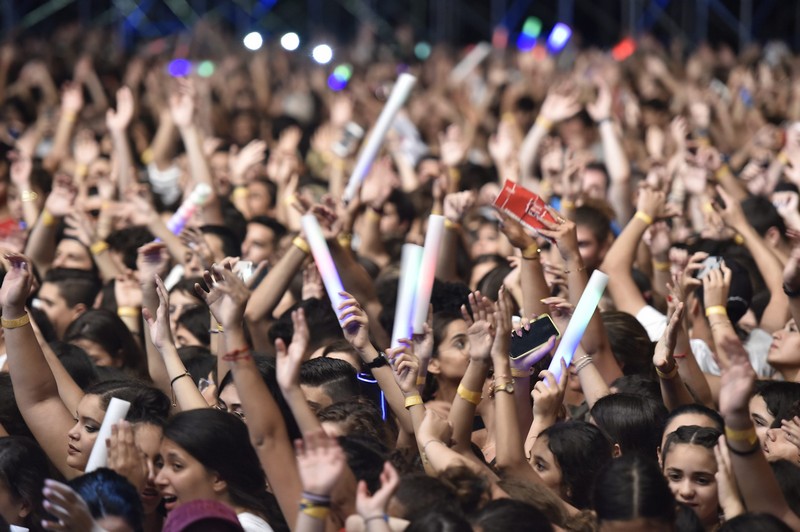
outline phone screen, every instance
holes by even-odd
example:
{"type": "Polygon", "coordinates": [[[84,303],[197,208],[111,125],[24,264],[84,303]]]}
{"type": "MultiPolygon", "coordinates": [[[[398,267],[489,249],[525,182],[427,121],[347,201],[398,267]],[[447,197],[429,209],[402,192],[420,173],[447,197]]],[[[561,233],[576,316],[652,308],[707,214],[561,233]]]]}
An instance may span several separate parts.
{"type": "Polygon", "coordinates": [[[560,333],[551,318],[548,314],[542,314],[537,320],[531,323],[528,330],[523,329],[521,337],[515,333],[512,336],[509,356],[513,359],[518,359],[530,353],[546,343],[553,336],[559,337],[560,333]]]}

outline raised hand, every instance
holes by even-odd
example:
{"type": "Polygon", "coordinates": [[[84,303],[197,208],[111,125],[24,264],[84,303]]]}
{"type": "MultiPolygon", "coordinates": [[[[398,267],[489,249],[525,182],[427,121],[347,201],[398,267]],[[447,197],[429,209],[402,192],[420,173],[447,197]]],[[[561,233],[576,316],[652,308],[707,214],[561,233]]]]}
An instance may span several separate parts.
{"type": "Polygon", "coordinates": [[[105,119],[108,129],[113,133],[117,133],[125,131],[130,123],[134,113],[134,98],[130,88],[124,86],[117,90],[116,97],[117,109],[108,108],[105,119]]]}
{"type": "Polygon", "coordinates": [[[550,371],[544,370],[539,374],[540,380],[535,385],[531,395],[533,399],[533,411],[534,419],[541,423],[543,422],[552,424],[557,421],[566,389],[569,374],[564,360],[562,358],[561,363],[561,374],[560,378],[557,382],[555,377],[550,371]]]}
{"type": "Polygon", "coordinates": [[[398,473],[391,463],[387,461],[380,476],[381,487],[374,494],[370,495],[365,480],[359,480],[356,495],[356,509],[358,513],[365,521],[380,517],[385,518],[389,501],[400,483],[400,477],[398,473]]]}
{"type": "Polygon", "coordinates": [[[197,254],[201,261],[204,268],[210,268],[215,259],[213,252],[204,235],[200,229],[194,226],[187,225],[181,232],[179,237],[184,244],[193,252],[197,254]]]}
{"type": "Polygon", "coordinates": [[[193,122],[195,110],[195,90],[193,82],[187,79],[180,79],[176,88],[170,95],[169,100],[169,106],[172,117],[175,124],[178,128],[185,128],[191,126],[193,122]]]}
{"type": "Polygon", "coordinates": [[[491,157],[497,167],[501,167],[514,161],[517,148],[513,132],[514,125],[504,120],[499,123],[496,134],[492,135],[488,142],[488,150],[491,157]]]}
{"type": "Polygon", "coordinates": [[[580,258],[576,225],[573,221],[565,219],[550,207],[546,207],[556,221],[552,223],[543,217],[540,220],[545,228],[537,230],[541,235],[554,241],[564,261],[568,262],[580,258]]]}
{"type": "Polygon", "coordinates": [[[439,135],[440,155],[443,164],[449,167],[455,167],[463,161],[469,147],[465,141],[460,127],[452,123],[444,133],[439,135]]]}
{"type": "Polygon", "coordinates": [[[69,213],[65,219],[66,226],[64,234],[76,239],[87,247],[94,243],[96,239],[96,228],[94,223],[82,209],[78,208],[69,213]]]}
{"type": "Polygon", "coordinates": [[[718,497],[721,506],[726,520],[729,520],[745,511],[741,498],[731,462],[730,453],[724,435],[720,437],[718,442],[714,449],[715,458],[717,463],[717,471],[715,478],[717,483],[718,497]]]}
{"type": "Polygon", "coordinates": [[[210,287],[207,292],[200,284],[195,284],[195,290],[207,304],[218,323],[225,328],[234,327],[242,327],[244,312],[250,292],[246,286],[232,271],[230,264],[225,267],[215,264],[210,269],[206,271],[203,276],[206,286],[210,287]]]}
{"type": "Polygon", "coordinates": [[[594,80],[594,84],[597,89],[597,97],[595,101],[586,105],[586,109],[591,118],[598,123],[606,119],[610,118],[612,107],[612,95],[611,90],[607,82],[598,77],[594,80]]]}
{"type": "Polygon", "coordinates": [[[56,521],[46,520],[42,522],[42,527],[47,530],[60,531],[70,531],[105,532],[94,520],[86,503],[72,488],[65,484],[51,479],[47,479],[43,490],[44,500],[43,506],[56,521]]]}
{"type": "Polygon", "coordinates": [[[247,173],[252,167],[262,164],[266,157],[265,152],[267,148],[266,142],[259,140],[252,140],[235,154],[232,148],[229,158],[229,162],[231,181],[234,185],[239,185],[244,184],[247,173]]]}
{"type": "Polygon", "coordinates": [[[534,237],[527,233],[520,223],[507,215],[503,211],[497,210],[495,212],[500,219],[499,228],[508,239],[512,246],[518,249],[524,250],[529,246],[537,242],[534,237]]]}
{"type": "Polygon", "coordinates": [[[131,307],[138,308],[142,307],[143,297],[142,291],[136,277],[135,271],[128,271],[124,274],[116,277],[114,285],[114,291],[116,303],[118,308],[125,307],[131,307]]]}
{"type": "Polygon", "coordinates": [[[756,374],[751,364],[747,353],[738,338],[728,336],[718,347],[721,371],[719,402],[720,412],[726,420],[726,425],[730,417],[745,419],[749,417],[749,402],[756,379],[756,374]]]}
{"type": "Polygon", "coordinates": [[[21,316],[24,311],[26,301],[31,292],[33,285],[33,278],[31,262],[26,256],[15,253],[9,253],[4,256],[9,265],[9,269],[6,274],[0,287],[0,304],[2,304],[2,315],[8,319],[13,319],[21,316]]]}
{"type": "Polygon", "coordinates": [[[327,435],[323,430],[319,429],[303,435],[303,440],[295,440],[295,447],[298,469],[303,489],[310,494],[322,497],[329,497],[344,471],[346,466],[346,457],[337,440],[327,435]]]}
{"type": "Polygon", "coordinates": [[[9,157],[13,156],[12,163],[10,169],[10,176],[11,182],[15,184],[20,191],[30,190],[30,178],[32,170],[32,159],[30,155],[20,149],[20,151],[11,153],[9,157]]]}
{"type": "Polygon", "coordinates": [[[292,312],[293,333],[292,340],[288,348],[280,338],[275,341],[276,353],[276,377],[281,390],[285,392],[299,387],[300,367],[304,359],[309,341],[310,335],[303,308],[301,308],[292,312]]]}
{"type": "Polygon", "coordinates": [[[788,259],[784,269],[783,276],[784,286],[792,291],[796,291],[800,290],[800,246],[796,241],[795,244],[788,259]]]}
{"type": "Polygon", "coordinates": [[[400,339],[398,347],[388,349],[385,354],[391,363],[395,379],[404,395],[415,395],[418,393],[416,380],[419,374],[420,365],[418,360],[413,351],[413,346],[410,340],[406,339],[400,339]]]}
{"type": "Polygon", "coordinates": [[[160,277],[155,275],[156,292],[159,302],[155,317],[147,307],[142,309],[143,315],[149,329],[151,341],[157,350],[161,351],[165,346],[174,345],[170,324],[169,309],[169,293],[160,277]]]}
{"type": "Polygon", "coordinates": [[[70,178],[62,174],[55,177],[52,190],[45,202],[45,209],[55,217],[62,218],[72,211],[77,193],[77,189],[74,187],[70,178]]]}
{"type": "Polygon", "coordinates": [[[674,356],[673,357],[676,344],[677,336],[680,330],[684,306],[683,302],[679,302],[670,316],[667,327],[655,347],[653,358],[653,365],[661,371],[667,373],[675,367],[676,362],[674,356]]]}
{"type": "Polygon", "coordinates": [[[470,358],[474,360],[488,360],[495,335],[494,326],[494,306],[490,300],[477,291],[469,294],[468,299],[470,307],[472,311],[472,317],[467,310],[466,305],[462,305],[461,310],[462,316],[468,327],[467,332],[470,348],[470,358]]]}
{"type": "Polygon", "coordinates": [[[475,201],[475,194],[471,191],[465,191],[461,192],[449,193],[444,198],[443,213],[447,220],[456,223],[460,222],[466,211],[471,208],[475,201]]]}
{"type": "Polygon", "coordinates": [[[155,276],[162,277],[168,273],[169,258],[166,252],[166,245],[162,243],[152,242],[140,247],[137,251],[137,255],[136,264],[140,282],[141,284],[155,282],[155,276]]]}
{"type": "Polygon", "coordinates": [[[366,312],[352,295],[346,292],[339,293],[346,299],[341,302],[338,308],[339,314],[338,318],[340,323],[346,340],[356,349],[361,353],[370,345],[369,334],[369,321],[366,312]]]}
{"type": "Polygon", "coordinates": [[[549,90],[540,110],[540,115],[554,123],[562,121],[575,115],[580,112],[581,106],[577,98],[576,92],[567,86],[563,85],[555,85],[549,90]]]}
{"type": "Polygon", "coordinates": [[[83,97],[82,86],[78,83],[68,82],[63,86],[61,98],[61,110],[63,114],[75,116],[80,112],[84,104],[83,97]]]}
{"type": "Polygon", "coordinates": [[[321,276],[315,263],[312,262],[304,268],[302,276],[303,282],[301,296],[303,300],[312,299],[312,298],[323,299],[325,296],[325,291],[321,276]]]}
{"type": "Polygon", "coordinates": [[[723,263],[719,268],[710,270],[705,276],[702,281],[704,292],[704,304],[706,309],[716,306],[726,306],[731,282],[732,274],[731,270],[723,263]]]}
{"type": "Polygon", "coordinates": [[[505,287],[501,287],[498,294],[498,302],[494,311],[494,322],[496,330],[494,336],[491,349],[491,355],[493,359],[499,358],[505,362],[510,352],[510,346],[512,327],[510,297],[505,287]]]}
{"type": "Polygon", "coordinates": [[[148,474],[148,465],[143,452],[136,446],[133,428],[128,421],[124,420],[112,426],[111,437],[105,442],[108,449],[108,467],[123,476],[140,491],[146,486],[148,474]]]}

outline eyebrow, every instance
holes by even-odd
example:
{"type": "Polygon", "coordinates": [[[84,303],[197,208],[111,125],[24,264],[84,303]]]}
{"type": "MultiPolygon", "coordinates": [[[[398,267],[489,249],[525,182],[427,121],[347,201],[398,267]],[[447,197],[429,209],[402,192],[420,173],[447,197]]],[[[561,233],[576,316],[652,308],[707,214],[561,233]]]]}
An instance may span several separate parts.
{"type": "Polygon", "coordinates": [[[451,342],[454,341],[461,339],[466,339],[468,335],[461,333],[456,335],[452,338],[451,342]]]}

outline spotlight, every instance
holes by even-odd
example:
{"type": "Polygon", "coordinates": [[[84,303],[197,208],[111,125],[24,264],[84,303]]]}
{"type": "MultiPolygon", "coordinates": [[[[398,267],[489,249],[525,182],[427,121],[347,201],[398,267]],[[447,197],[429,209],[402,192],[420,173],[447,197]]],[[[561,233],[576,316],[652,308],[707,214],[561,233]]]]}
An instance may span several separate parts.
{"type": "Polygon", "coordinates": [[[333,51],[329,45],[325,44],[321,44],[314,47],[312,51],[312,57],[317,63],[322,64],[327,64],[332,60],[333,56],[333,51]]]}
{"type": "Polygon", "coordinates": [[[252,51],[256,51],[260,49],[263,43],[263,39],[260,33],[256,32],[251,32],[246,35],[243,40],[243,43],[245,47],[252,51]]]}
{"type": "Polygon", "coordinates": [[[337,66],[329,76],[327,82],[330,89],[334,91],[339,91],[344,89],[347,85],[352,74],[352,66],[348,64],[343,64],[337,66]]]}
{"type": "Polygon", "coordinates": [[[189,75],[191,70],[191,63],[189,60],[182,58],[178,58],[170,62],[168,66],[168,72],[171,76],[176,77],[185,77],[189,75]]]}
{"type": "Polygon", "coordinates": [[[426,42],[420,42],[415,45],[414,52],[415,56],[421,61],[428,59],[431,53],[431,46],[426,42]]]}
{"type": "Polygon", "coordinates": [[[571,28],[567,25],[559,22],[552,29],[547,41],[547,47],[552,53],[556,53],[560,51],[564,48],[571,37],[572,33],[571,28]]]}
{"type": "Polygon", "coordinates": [[[531,50],[535,46],[537,37],[541,34],[542,21],[536,17],[529,17],[525,21],[521,32],[517,40],[517,46],[520,51],[526,52],[531,50]]]}
{"type": "Polygon", "coordinates": [[[299,47],[300,43],[300,39],[298,35],[294,32],[290,32],[285,34],[281,38],[280,43],[283,48],[288,51],[294,51],[299,47]]]}

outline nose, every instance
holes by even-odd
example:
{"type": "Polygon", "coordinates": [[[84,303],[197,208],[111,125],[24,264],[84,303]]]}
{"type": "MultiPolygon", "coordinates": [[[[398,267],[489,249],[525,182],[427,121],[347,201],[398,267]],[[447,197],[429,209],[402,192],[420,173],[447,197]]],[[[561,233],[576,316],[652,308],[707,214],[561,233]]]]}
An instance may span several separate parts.
{"type": "Polygon", "coordinates": [[[775,442],[777,439],[777,431],[781,429],[777,429],[771,428],[767,430],[767,437],[770,441],[775,442]]]}
{"type": "Polygon", "coordinates": [[[695,491],[690,480],[685,478],[681,483],[679,487],[679,494],[683,500],[690,501],[695,497],[695,491]]]}
{"type": "Polygon", "coordinates": [[[76,422],[69,431],[68,433],[68,437],[70,441],[71,442],[76,442],[80,440],[80,433],[79,422],[76,422]]]}
{"type": "Polygon", "coordinates": [[[162,489],[168,485],[168,481],[164,472],[163,468],[155,475],[154,482],[158,489],[162,489]]]}

